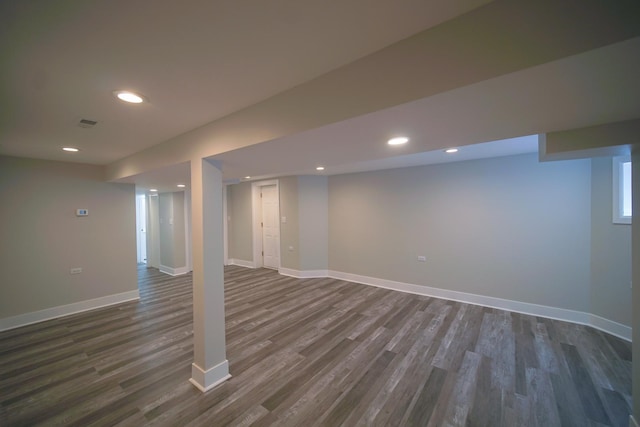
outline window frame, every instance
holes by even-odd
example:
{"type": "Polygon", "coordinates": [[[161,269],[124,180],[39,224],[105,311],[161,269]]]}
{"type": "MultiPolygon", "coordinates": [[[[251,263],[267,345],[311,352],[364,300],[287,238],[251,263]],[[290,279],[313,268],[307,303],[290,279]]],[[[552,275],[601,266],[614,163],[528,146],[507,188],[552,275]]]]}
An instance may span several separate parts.
{"type": "Polygon", "coordinates": [[[612,222],[615,224],[632,224],[632,216],[626,216],[623,214],[624,198],[624,192],[623,188],[624,184],[623,171],[623,164],[632,162],[630,155],[613,157],[613,209],[612,222]]]}

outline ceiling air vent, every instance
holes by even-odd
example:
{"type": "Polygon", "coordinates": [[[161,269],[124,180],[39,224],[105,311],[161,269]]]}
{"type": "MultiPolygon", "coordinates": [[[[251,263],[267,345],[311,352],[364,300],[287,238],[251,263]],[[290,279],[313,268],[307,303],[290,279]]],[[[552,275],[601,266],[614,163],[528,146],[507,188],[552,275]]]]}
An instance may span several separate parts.
{"type": "Polygon", "coordinates": [[[79,127],[84,128],[90,128],[94,127],[97,123],[97,121],[85,119],[81,119],[78,124],[79,127]]]}

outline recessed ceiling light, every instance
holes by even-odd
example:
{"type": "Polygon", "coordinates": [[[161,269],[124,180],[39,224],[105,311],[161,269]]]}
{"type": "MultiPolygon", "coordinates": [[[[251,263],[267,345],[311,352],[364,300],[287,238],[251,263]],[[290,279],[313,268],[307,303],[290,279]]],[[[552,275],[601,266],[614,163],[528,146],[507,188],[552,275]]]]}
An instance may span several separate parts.
{"type": "Polygon", "coordinates": [[[128,91],[116,91],[114,93],[117,98],[125,102],[137,104],[145,102],[145,98],[141,95],[128,91]]]}
{"type": "Polygon", "coordinates": [[[407,143],[409,140],[409,138],[405,137],[394,137],[396,138],[389,139],[388,142],[389,145],[401,145],[407,143]]]}
{"type": "Polygon", "coordinates": [[[252,177],[250,176],[245,176],[244,179],[249,179],[252,177]]]}
{"type": "Polygon", "coordinates": [[[458,152],[458,149],[456,148],[450,148],[445,150],[445,153],[449,153],[449,154],[458,152]]]}
{"type": "Polygon", "coordinates": [[[62,148],[64,151],[71,152],[76,152],[81,151],[77,148],[71,147],[64,147],[62,148]]]}
{"type": "Polygon", "coordinates": [[[152,192],[157,192],[158,190],[154,188],[153,188],[148,191],[152,192]]]}
{"type": "Polygon", "coordinates": [[[318,171],[322,171],[325,170],[325,167],[321,166],[320,166],[316,167],[317,172],[318,171]]]}
{"type": "Polygon", "coordinates": [[[187,186],[184,184],[177,184],[177,187],[181,188],[185,188],[187,186]]]}

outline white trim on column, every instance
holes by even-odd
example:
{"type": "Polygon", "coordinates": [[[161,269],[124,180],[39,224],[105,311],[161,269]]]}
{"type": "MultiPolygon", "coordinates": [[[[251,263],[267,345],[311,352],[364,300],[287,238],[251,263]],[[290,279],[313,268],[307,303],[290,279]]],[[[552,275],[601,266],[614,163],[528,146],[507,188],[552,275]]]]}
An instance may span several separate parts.
{"type": "Polygon", "coordinates": [[[629,419],[629,427],[640,427],[640,426],[637,422],[633,416],[633,415],[630,414],[629,419]]]}
{"type": "Polygon", "coordinates": [[[228,367],[228,361],[225,359],[224,361],[206,371],[204,371],[194,363],[192,363],[192,377],[189,381],[203,393],[208,391],[219,385],[231,377],[228,367]]]}
{"type": "Polygon", "coordinates": [[[2,319],[0,319],[0,331],[12,329],[43,321],[49,320],[91,310],[135,300],[139,300],[139,292],[137,289],[131,291],[97,298],[65,305],[50,308],[38,311],[26,313],[2,319]]]}
{"type": "Polygon", "coordinates": [[[175,268],[170,267],[162,265],[159,266],[159,271],[163,273],[168,274],[172,276],[177,276],[185,274],[189,272],[190,271],[188,267],[186,266],[175,268]]]}

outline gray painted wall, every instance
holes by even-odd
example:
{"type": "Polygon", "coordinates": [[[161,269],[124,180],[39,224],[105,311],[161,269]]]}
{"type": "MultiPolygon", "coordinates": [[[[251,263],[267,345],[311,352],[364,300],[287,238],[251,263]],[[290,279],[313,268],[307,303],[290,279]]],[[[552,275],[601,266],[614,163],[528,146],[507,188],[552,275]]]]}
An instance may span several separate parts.
{"type": "Polygon", "coordinates": [[[186,243],[185,236],[186,232],[185,203],[185,193],[182,191],[173,193],[173,241],[174,249],[173,268],[187,267],[186,254],[186,243]]]}
{"type": "MultiPolygon", "coordinates": [[[[286,217],[286,223],[280,223],[281,267],[297,270],[306,270],[327,269],[328,263],[328,177],[318,176],[291,176],[279,178],[280,217],[286,217]]],[[[228,245],[230,258],[253,262],[252,248],[251,197],[251,183],[247,182],[227,186],[228,215],[231,219],[228,224],[229,236],[228,245]]]]}
{"type": "Polygon", "coordinates": [[[294,176],[279,178],[280,213],[281,217],[286,217],[286,223],[281,223],[280,228],[281,236],[280,240],[281,248],[281,267],[297,270],[300,270],[299,245],[299,231],[298,192],[298,178],[294,176]]]}
{"type": "Polygon", "coordinates": [[[186,266],[185,217],[185,201],[184,192],[172,192],[159,194],[159,225],[160,247],[160,265],[173,268],[181,268],[186,266]]]}
{"type": "Polygon", "coordinates": [[[631,248],[631,226],[627,224],[613,224],[612,219],[612,158],[592,158],[592,186],[591,209],[592,232],[591,251],[591,313],[627,325],[631,325],[632,318],[631,301],[632,294],[630,285],[632,277],[631,248]]]}
{"type": "Polygon", "coordinates": [[[589,312],[591,211],[590,160],[538,163],[536,154],[439,165],[335,176],[329,177],[329,269],[337,271],[500,298],[589,312]],[[425,255],[427,262],[416,262],[417,255],[425,255]]]}
{"type": "Polygon", "coordinates": [[[0,273],[0,318],[3,318],[130,291],[137,290],[135,212],[135,190],[132,184],[103,183],[103,167],[0,156],[0,196],[4,202],[0,204],[0,273]],[[75,212],[77,208],[88,208],[88,217],[76,217],[75,212]],[[76,267],[83,269],[81,274],[71,275],[69,270],[76,267]]]}
{"type": "Polygon", "coordinates": [[[185,238],[186,228],[184,210],[184,203],[185,199],[183,190],[177,192],[173,193],[173,242],[174,246],[173,251],[173,261],[174,267],[187,267],[187,242],[185,238]]]}
{"type": "Polygon", "coordinates": [[[170,223],[172,219],[173,209],[173,198],[172,193],[162,193],[158,195],[159,201],[159,225],[160,247],[160,265],[161,265],[173,268],[177,266],[174,263],[174,250],[172,229],[173,227],[170,223]]]}
{"type": "Polygon", "coordinates": [[[159,195],[151,196],[146,198],[147,202],[147,265],[151,267],[159,268],[160,262],[160,247],[159,214],[159,195]]]}
{"type": "Polygon", "coordinates": [[[298,176],[299,237],[300,259],[300,270],[328,270],[328,241],[329,237],[328,220],[328,178],[324,176],[298,176]]]}
{"type": "Polygon", "coordinates": [[[228,256],[232,259],[237,259],[245,261],[253,261],[253,256],[252,249],[253,245],[252,234],[252,217],[251,182],[237,184],[227,186],[227,214],[230,219],[228,223],[229,242],[228,243],[228,256]]]}
{"type": "MultiPolygon", "coordinates": [[[[612,175],[611,158],[541,163],[534,154],[337,176],[305,176],[280,178],[281,216],[287,216],[287,224],[281,224],[282,267],[298,270],[331,270],[591,313],[627,325],[631,325],[631,231],[629,226],[611,223],[612,175]],[[427,262],[417,262],[417,255],[425,255],[427,262]]],[[[251,183],[230,186],[235,223],[229,247],[247,247],[247,259],[251,261],[251,183]]]]}

